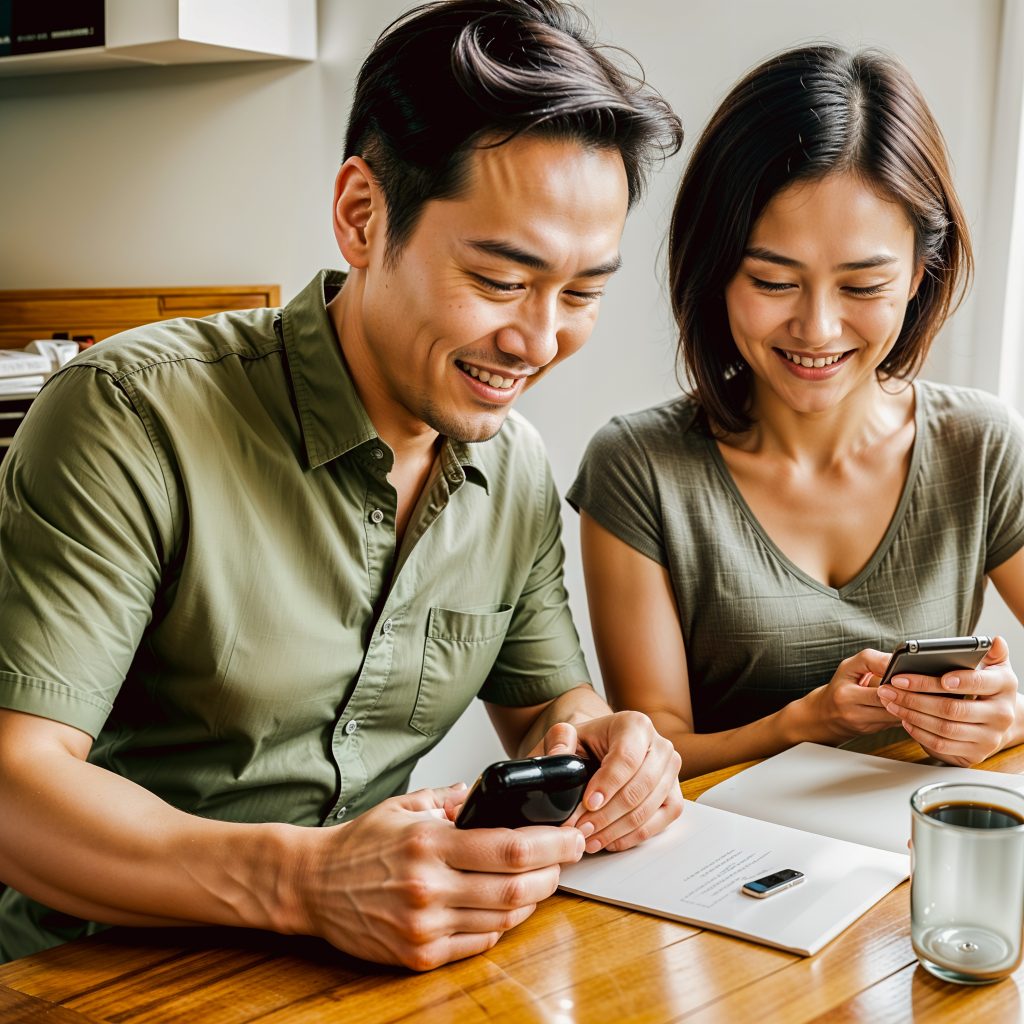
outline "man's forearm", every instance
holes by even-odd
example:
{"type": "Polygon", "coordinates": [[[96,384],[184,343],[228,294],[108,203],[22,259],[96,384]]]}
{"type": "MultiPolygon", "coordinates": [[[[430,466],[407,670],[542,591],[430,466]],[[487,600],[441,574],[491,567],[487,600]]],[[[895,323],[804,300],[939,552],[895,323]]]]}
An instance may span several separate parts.
{"type": "Polygon", "coordinates": [[[603,699],[587,684],[582,684],[561,695],[543,707],[529,727],[519,744],[518,756],[525,756],[542,742],[546,733],[551,726],[563,722],[575,725],[588,720],[611,714],[611,709],[603,699]]]}
{"type": "Polygon", "coordinates": [[[0,871],[5,882],[42,903],[81,918],[115,924],[160,925],[191,923],[234,925],[283,931],[297,930],[302,912],[291,881],[301,869],[307,830],[288,825],[227,823],[200,818],[177,810],[135,784],[88,763],[47,741],[19,750],[7,734],[0,756],[0,818],[9,824],[0,837],[0,871]]]}

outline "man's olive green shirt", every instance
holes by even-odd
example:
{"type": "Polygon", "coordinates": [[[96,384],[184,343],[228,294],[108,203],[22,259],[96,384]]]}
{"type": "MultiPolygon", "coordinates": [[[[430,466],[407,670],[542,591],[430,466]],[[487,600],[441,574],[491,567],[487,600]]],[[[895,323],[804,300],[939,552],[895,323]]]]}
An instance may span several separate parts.
{"type": "MultiPolygon", "coordinates": [[[[201,320],[174,320],[130,331],[90,349],[47,383],[22,426],[0,473],[0,706],[64,722],[96,737],[89,761],[126,777],[190,814],[241,822],[281,821],[311,826],[345,822],[406,787],[413,767],[476,697],[501,705],[525,706],[545,702],[588,678],[563,586],[559,504],[541,442],[531,426],[513,412],[495,438],[473,445],[444,441],[436,473],[410,522],[398,559],[395,530],[396,494],[387,477],[394,460],[359,401],[324,304],[344,281],[342,275],[324,271],[287,308],[225,313],[201,320]]],[[[74,930],[52,928],[21,894],[7,892],[0,908],[0,950],[9,957],[61,940],[74,930]]]]}

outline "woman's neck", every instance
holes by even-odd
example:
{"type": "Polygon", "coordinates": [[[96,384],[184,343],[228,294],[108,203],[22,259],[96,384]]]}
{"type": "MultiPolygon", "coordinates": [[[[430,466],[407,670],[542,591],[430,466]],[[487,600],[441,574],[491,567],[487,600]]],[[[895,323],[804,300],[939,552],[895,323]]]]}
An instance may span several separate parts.
{"type": "Polygon", "coordinates": [[[876,383],[846,396],[840,404],[819,412],[799,412],[782,402],[766,388],[755,387],[752,409],[753,426],[745,433],[725,439],[727,444],[749,452],[774,456],[812,469],[826,469],[857,455],[897,432],[913,414],[914,396],[912,385],[896,387],[876,383]]]}

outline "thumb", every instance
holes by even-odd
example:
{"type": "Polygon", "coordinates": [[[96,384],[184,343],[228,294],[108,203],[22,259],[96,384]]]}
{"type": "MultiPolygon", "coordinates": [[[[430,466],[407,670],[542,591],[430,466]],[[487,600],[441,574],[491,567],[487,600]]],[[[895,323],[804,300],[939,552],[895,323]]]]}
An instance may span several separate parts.
{"type": "MultiPolygon", "coordinates": [[[[858,654],[855,659],[856,664],[855,668],[862,672],[881,679],[890,660],[890,654],[873,649],[865,649],[858,654]]],[[[867,685],[877,685],[877,679],[868,680],[867,685]]]]}
{"type": "Polygon", "coordinates": [[[460,782],[448,787],[422,789],[394,798],[404,809],[412,811],[420,811],[443,810],[447,805],[464,802],[467,787],[465,783],[460,782]]]}
{"type": "Polygon", "coordinates": [[[1008,661],[1009,657],[1009,651],[1007,643],[1002,636],[998,635],[992,638],[992,643],[990,648],[981,662],[979,667],[983,668],[1008,661]]]}
{"type": "Polygon", "coordinates": [[[574,726],[565,722],[554,724],[547,732],[544,738],[544,751],[545,755],[568,754],[576,754],[578,736],[574,726]]]}

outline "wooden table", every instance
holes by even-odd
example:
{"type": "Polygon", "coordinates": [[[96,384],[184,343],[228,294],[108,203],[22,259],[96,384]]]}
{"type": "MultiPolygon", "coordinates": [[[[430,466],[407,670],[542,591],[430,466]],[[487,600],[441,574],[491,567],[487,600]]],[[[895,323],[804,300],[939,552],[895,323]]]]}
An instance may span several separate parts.
{"type": "MultiPolygon", "coordinates": [[[[748,1022],[980,1022],[991,1024],[1022,1020],[1024,968],[1002,983],[974,989],[939,982],[916,964],[909,935],[908,884],[902,884],[815,957],[804,958],[715,933],[559,893],[488,953],[422,975],[371,965],[339,953],[320,941],[218,929],[114,930],[0,967],[0,1023],[110,1024],[207,1024],[425,1021],[435,1024],[487,1021],[560,1023],[633,1021],[744,1024],[748,1022]]],[[[992,757],[985,767],[1024,773],[1024,748],[992,757]]],[[[740,769],[732,768],[683,784],[689,799],[740,769]]],[[[917,745],[906,741],[883,752],[909,761],[923,757],[917,745]]]]}

